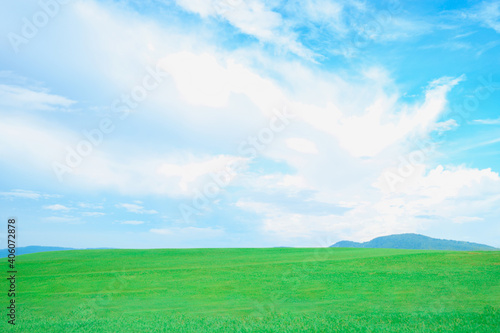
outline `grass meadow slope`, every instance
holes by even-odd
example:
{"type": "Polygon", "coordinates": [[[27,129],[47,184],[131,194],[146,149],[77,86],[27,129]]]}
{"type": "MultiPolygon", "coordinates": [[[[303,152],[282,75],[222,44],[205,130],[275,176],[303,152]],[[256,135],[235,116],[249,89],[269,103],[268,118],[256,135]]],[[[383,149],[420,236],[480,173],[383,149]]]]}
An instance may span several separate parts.
{"type": "MultiPolygon", "coordinates": [[[[109,250],[93,250],[50,252],[22,255],[17,258],[17,323],[14,328],[3,320],[1,331],[30,332],[353,332],[494,332],[500,328],[500,252],[467,252],[342,248],[274,248],[268,249],[109,250]]],[[[2,293],[2,304],[8,304],[7,295],[2,293]]]]}

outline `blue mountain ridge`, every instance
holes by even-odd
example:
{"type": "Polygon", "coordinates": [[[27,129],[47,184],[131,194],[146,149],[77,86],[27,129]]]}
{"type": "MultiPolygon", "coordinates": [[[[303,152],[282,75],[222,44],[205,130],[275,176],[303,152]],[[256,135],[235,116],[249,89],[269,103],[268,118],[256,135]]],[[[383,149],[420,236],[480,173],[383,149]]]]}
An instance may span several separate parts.
{"type": "MultiPolygon", "coordinates": [[[[81,249],[62,247],[43,246],[39,246],[35,245],[36,246],[17,247],[15,252],[16,256],[19,255],[34,253],[43,252],[57,251],[76,250],[81,250],[81,249]]],[[[0,249],[0,258],[3,258],[8,257],[9,252],[8,249],[0,249]]],[[[104,248],[98,248],[101,249],[106,249],[104,248]]]]}
{"type": "Polygon", "coordinates": [[[404,234],[400,234],[384,236],[375,238],[367,242],[360,243],[351,241],[340,241],[330,246],[331,247],[356,248],[380,248],[403,249],[445,250],[462,251],[484,251],[499,250],[497,248],[483,244],[461,241],[438,239],[418,234],[410,233],[406,233],[404,234]]]}

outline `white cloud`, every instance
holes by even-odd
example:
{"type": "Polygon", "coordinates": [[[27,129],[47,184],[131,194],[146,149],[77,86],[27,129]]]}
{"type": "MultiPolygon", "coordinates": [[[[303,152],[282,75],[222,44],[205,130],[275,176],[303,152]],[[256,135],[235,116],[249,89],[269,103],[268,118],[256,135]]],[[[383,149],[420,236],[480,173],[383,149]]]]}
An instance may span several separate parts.
{"type": "Polygon", "coordinates": [[[286,145],[290,148],[298,152],[299,152],[307,154],[318,154],[319,152],[314,142],[311,141],[303,138],[288,138],[290,139],[286,139],[286,145]]]}
{"type": "Polygon", "coordinates": [[[470,145],[468,146],[466,146],[458,150],[459,151],[465,151],[481,147],[490,145],[495,144],[500,142],[500,138],[495,138],[497,139],[488,140],[470,145]]]}
{"type": "Polygon", "coordinates": [[[366,31],[364,34],[366,38],[381,42],[393,41],[413,38],[420,35],[434,31],[432,25],[427,22],[421,20],[421,21],[394,15],[387,17],[387,13],[379,15],[371,22],[364,27],[366,31]]]}
{"type": "Polygon", "coordinates": [[[440,165],[433,169],[426,172],[425,165],[414,165],[414,171],[408,176],[401,175],[395,186],[391,188],[387,182],[386,172],[393,172],[400,176],[395,169],[387,169],[374,185],[385,193],[400,193],[405,195],[432,198],[430,203],[437,203],[449,198],[457,197],[465,188],[469,188],[467,193],[471,193],[471,190],[476,186],[481,186],[483,190],[500,181],[498,173],[494,172],[490,169],[472,169],[461,166],[457,167],[445,167],[440,165]]]}
{"type": "Polygon", "coordinates": [[[7,192],[0,192],[0,195],[8,197],[28,198],[29,199],[39,199],[43,195],[39,193],[34,191],[17,189],[7,192]]]}
{"type": "Polygon", "coordinates": [[[463,167],[447,167],[439,166],[426,172],[426,168],[421,166],[409,177],[401,179],[393,191],[389,190],[384,176],[380,177],[379,181],[374,185],[379,188],[385,193],[374,207],[377,215],[385,220],[400,221],[412,221],[418,225],[418,216],[432,216],[431,221],[450,221],[458,223],[481,221],[484,216],[485,212],[491,213],[500,207],[500,178],[498,174],[490,169],[474,169],[463,167]],[[475,218],[466,218],[471,216],[475,218]]]}
{"type": "Polygon", "coordinates": [[[99,204],[95,204],[85,203],[81,202],[83,203],[78,203],[78,206],[82,208],[95,209],[103,209],[103,206],[99,204]]]}
{"type": "Polygon", "coordinates": [[[432,127],[429,127],[434,131],[436,131],[441,133],[447,131],[457,128],[459,126],[457,122],[453,119],[450,119],[443,122],[434,123],[436,124],[432,127]]]}
{"type": "Polygon", "coordinates": [[[154,229],[150,229],[150,232],[156,234],[173,237],[179,237],[183,238],[185,237],[189,237],[189,239],[201,239],[220,238],[225,234],[225,230],[223,228],[215,227],[206,227],[202,228],[198,227],[172,227],[170,228],[164,228],[160,229],[156,228],[154,229]]]}
{"type": "Polygon", "coordinates": [[[318,56],[312,49],[305,46],[299,39],[315,39],[311,36],[323,36],[323,45],[315,47],[321,52],[330,52],[332,47],[336,47],[340,44],[342,49],[334,51],[349,57],[359,49],[358,41],[362,44],[367,40],[382,42],[406,39],[432,31],[430,24],[424,21],[415,20],[402,16],[402,11],[392,4],[379,10],[362,1],[327,1],[323,0],[291,1],[280,5],[280,9],[285,15],[280,14],[275,8],[278,4],[255,0],[242,1],[212,0],[203,1],[195,0],[176,0],[177,4],[186,10],[198,14],[205,19],[213,17],[225,20],[245,34],[253,36],[262,42],[270,43],[306,59],[314,61],[318,56]],[[307,34],[302,32],[307,27],[307,34]],[[359,36],[354,39],[353,35],[359,36]]]}
{"type": "Polygon", "coordinates": [[[421,196],[426,204],[437,204],[449,198],[483,196],[489,193],[495,193],[499,191],[500,187],[500,178],[498,174],[490,169],[472,169],[464,167],[452,167],[446,168],[441,165],[431,170],[426,175],[422,174],[418,175],[416,179],[412,179],[404,184],[400,190],[407,195],[414,195],[421,196]]]}
{"type": "Polygon", "coordinates": [[[276,173],[261,175],[257,174],[245,173],[245,183],[246,187],[255,191],[291,193],[297,193],[306,190],[314,190],[314,188],[308,184],[308,180],[303,174],[294,174],[296,175],[276,173]]]}
{"type": "Polygon", "coordinates": [[[279,179],[275,184],[275,188],[283,187],[284,188],[294,188],[299,190],[310,189],[305,178],[303,176],[297,175],[279,175],[279,179]]]}
{"type": "Polygon", "coordinates": [[[34,111],[41,110],[45,111],[49,110],[59,110],[63,108],[66,109],[75,103],[75,102],[64,97],[53,95],[43,91],[36,91],[20,87],[0,84],[0,106],[23,110],[34,111]]]}
{"type": "Polygon", "coordinates": [[[8,156],[4,163],[8,165],[10,164],[19,169],[29,168],[32,175],[38,170],[49,171],[47,174],[50,177],[56,176],[51,171],[52,162],[65,152],[68,143],[76,141],[74,136],[71,132],[64,128],[47,122],[39,118],[25,115],[21,117],[17,116],[3,116],[0,125],[0,132],[3,134],[0,137],[0,153],[4,156],[8,156]]]}
{"type": "Polygon", "coordinates": [[[144,209],[144,207],[140,205],[134,204],[125,203],[121,203],[114,206],[118,208],[123,208],[127,210],[129,212],[141,214],[156,214],[159,213],[155,210],[150,210],[144,209]]]}
{"type": "Polygon", "coordinates": [[[48,223],[62,223],[75,224],[79,224],[84,223],[78,218],[67,216],[52,216],[48,217],[42,218],[42,221],[48,223]]]}
{"type": "Polygon", "coordinates": [[[130,220],[126,221],[119,222],[122,224],[135,225],[140,225],[145,223],[144,221],[130,220]]]}
{"type": "Polygon", "coordinates": [[[257,0],[240,1],[210,0],[205,1],[193,0],[176,0],[177,4],[184,8],[185,10],[199,14],[202,17],[217,17],[225,20],[245,34],[251,35],[263,42],[270,43],[306,59],[313,60],[315,54],[305,47],[299,42],[295,33],[286,29],[286,23],[280,14],[270,9],[264,2],[257,0]]]}
{"type": "MultiPolygon", "coordinates": [[[[278,157],[297,169],[297,175],[286,175],[278,182],[284,187],[306,188],[317,186],[310,179],[332,179],[330,169],[336,158],[345,158],[337,149],[337,138],[344,149],[354,156],[374,156],[388,146],[404,139],[412,130],[404,131],[403,111],[414,111],[409,118],[417,124],[432,127],[434,119],[417,119],[419,114],[434,113],[422,107],[402,106],[397,103],[399,95],[384,93],[395,89],[384,70],[374,70],[366,74],[369,82],[365,84],[353,83],[343,80],[333,73],[323,76],[297,63],[281,64],[268,59],[266,66],[274,67],[286,84],[282,84],[237,61],[246,51],[240,54],[223,55],[205,50],[211,49],[200,45],[196,53],[189,51],[180,52],[162,49],[160,64],[172,77],[177,88],[187,104],[180,104],[185,114],[193,113],[184,119],[189,126],[202,112],[195,106],[226,107],[231,96],[245,96],[263,113],[270,112],[275,105],[290,104],[294,110],[299,109],[303,119],[293,120],[297,127],[306,128],[310,123],[315,128],[302,133],[293,128],[288,129],[287,137],[306,137],[318,147],[313,148],[309,143],[298,148],[296,141],[294,147],[311,153],[317,150],[329,154],[329,162],[319,156],[314,160],[324,166],[319,170],[309,170],[301,158],[276,151],[281,143],[279,138],[262,155],[268,157],[278,157]],[[363,101],[354,96],[358,94],[366,96],[363,101]],[[327,133],[331,138],[323,136],[321,132],[327,133]],[[323,145],[328,145],[330,150],[325,150],[323,145]]],[[[82,164],[65,177],[65,184],[83,189],[110,188],[120,193],[135,194],[153,193],[174,196],[190,195],[210,180],[210,173],[226,162],[239,157],[228,155],[202,155],[194,156],[184,151],[174,156],[154,156],[146,154],[140,157],[127,159],[122,156],[130,148],[115,141],[113,151],[100,147],[84,160],[82,164]]],[[[112,32],[123,29],[131,34],[126,39],[106,44],[106,36],[100,36],[99,44],[113,45],[113,49],[103,48],[110,58],[123,59],[116,54],[126,53],[132,43],[139,51],[130,53],[143,55],[150,60],[154,58],[146,44],[153,43],[157,49],[162,43],[157,30],[148,23],[133,20],[131,29],[121,15],[111,15],[105,8],[95,4],[79,4],[75,7],[84,22],[93,22],[90,18],[97,17],[95,29],[110,26],[112,32]],[[139,32],[149,32],[142,37],[148,41],[142,45],[139,32]]],[[[77,142],[78,136],[66,133],[60,128],[47,130],[46,124],[38,121],[23,124],[24,133],[33,134],[23,139],[24,134],[16,135],[21,141],[20,146],[31,147],[33,142],[38,146],[25,153],[37,167],[49,165],[55,160],[64,162],[66,142],[77,142]]],[[[247,123],[248,115],[255,115],[255,110],[248,114],[241,113],[241,103],[235,103],[227,112],[231,112],[232,119],[247,123]]],[[[104,75],[112,78],[112,83],[120,81],[129,83],[133,80],[123,78],[134,75],[128,71],[115,70],[104,75]]],[[[213,124],[224,124],[229,116],[225,111],[204,117],[213,117],[213,124]]],[[[445,102],[445,92],[432,97],[430,91],[440,91],[440,87],[434,86],[428,93],[428,100],[437,100],[445,102]]],[[[216,15],[200,4],[200,15],[216,15]]],[[[163,111],[167,109],[165,102],[157,105],[163,111]]],[[[218,134],[220,128],[214,128],[211,133],[218,134]]],[[[129,68],[120,63],[117,68],[129,68]]],[[[207,134],[202,140],[212,140],[207,134]]],[[[127,59],[132,62],[138,62],[135,58],[127,59]]],[[[162,95],[162,101],[170,100],[162,95]]],[[[341,9],[332,8],[332,13],[341,9]]]]}
{"type": "MultiPolygon", "coordinates": [[[[64,169],[61,178],[65,184],[82,189],[112,188],[121,192],[131,194],[142,194],[146,193],[165,194],[171,196],[193,196],[193,191],[211,180],[210,174],[225,171],[235,165],[243,165],[249,162],[247,158],[225,155],[221,155],[197,157],[185,152],[178,153],[160,158],[146,155],[139,158],[128,158],[121,156],[121,152],[129,149],[119,145],[114,151],[103,151],[101,147],[95,147],[91,154],[83,157],[81,164],[71,168],[64,169]]],[[[79,141],[78,136],[59,127],[49,126],[39,119],[19,119],[6,117],[0,125],[0,130],[6,135],[0,136],[0,152],[13,166],[24,165],[29,169],[31,174],[41,173],[57,181],[57,176],[53,166],[56,161],[65,167],[69,148],[74,148],[79,141]]],[[[37,198],[39,194],[33,192],[19,191],[3,192],[3,195],[37,198]]],[[[83,204],[82,208],[98,209],[99,208],[83,204]]],[[[233,170],[236,176],[238,170],[233,170]]]]}
{"type": "Polygon", "coordinates": [[[105,213],[101,212],[82,212],[82,215],[85,216],[93,217],[98,216],[102,216],[106,215],[105,213]]]}
{"type": "Polygon", "coordinates": [[[213,107],[221,107],[226,105],[231,94],[245,94],[257,106],[264,112],[269,112],[276,102],[283,99],[283,93],[269,79],[263,78],[244,66],[238,63],[233,58],[228,58],[223,62],[217,59],[215,54],[205,53],[200,54],[185,51],[177,53],[173,53],[159,60],[160,67],[172,76],[180,93],[189,104],[213,107]]]}
{"type": "Polygon", "coordinates": [[[272,238],[284,245],[313,245],[316,240],[326,233],[337,233],[347,227],[343,221],[339,223],[340,215],[330,215],[318,216],[287,212],[270,203],[259,202],[255,201],[239,200],[235,205],[242,209],[256,213],[262,216],[258,230],[264,238],[272,238]]]}
{"type": "Polygon", "coordinates": [[[348,29],[344,23],[344,18],[345,14],[344,9],[344,5],[339,2],[335,2],[326,0],[308,0],[295,3],[297,8],[293,8],[297,19],[304,16],[308,19],[314,22],[323,23],[322,28],[326,24],[328,28],[335,30],[338,33],[346,33],[348,29]]]}
{"type": "MultiPolygon", "coordinates": [[[[413,105],[402,102],[398,87],[384,68],[376,68],[363,72],[364,77],[354,79],[359,73],[342,77],[332,72],[322,73],[293,62],[256,57],[260,67],[256,69],[241,61],[251,53],[251,49],[221,54],[187,36],[187,41],[181,48],[172,42],[170,31],[154,28],[151,24],[133,20],[129,22],[98,4],[80,3],[75,7],[88,32],[108,31],[109,35],[95,33],[97,46],[88,49],[97,62],[98,76],[110,80],[108,85],[129,92],[144,71],[145,64],[154,64],[159,57],[161,66],[170,76],[155,101],[160,112],[137,112],[133,121],[181,121],[184,130],[189,131],[191,125],[202,117],[212,121],[203,134],[193,132],[185,135],[218,149],[216,153],[198,154],[196,149],[164,154],[163,144],[175,146],[175,142],[161,142],[162,147],[153,147],[137,154],[129,144],[120,142],[119,133],[89,156],[65,178],[64,186],[70,186],[77,191],[104,188],[120,194],[157,194],[175,197],[191,195],[212,180],[210,176],[233,162],[244,164],[249,161],[235,155],[238,141],[228,136],[227,141],[236,142],[234,152],[221,147],[214,137],[227,135],[219,129],[223,126],[241,129],[239,125],[255,118],[259,112],[266,115],[277,105],[288,104],[299,117],[281,138],[278,134],[274,142],[261,153],[262,157],[288,165],[296,173],[251,175],[245,190],[294,194],[309,191],[313,199],[336,204],[340,202],[353,209],[344,215],[313,216],[282,211],[270,204],[259,208],[256,203],[246,205],[264,216],[261,230],[268,234],[281,234],[285,237],[305,237],[311,240],[321,234],[352,235],[357,228],[361,238],[394,231],[414,231],[419,225],[417,215],[435,213],[439,204],[443,205],[442,219],[453,219],[448,201],[463,198],[462,192],[470,187],[479,193],[487,190],[473,181],[457,188],[452,182],[475,173],[446,170],[417,173],[416,180],[422,186],[411,190],[412,182],[398,193],[379,193],[379,189],[370,188],[374,178],[402,151],[405,139],[411,135],[424,136],[431,131],[445,131],[457,126],[453,120],[438,122],[447,104],[447,92],[461,80],[444,78],[430,84],[422,101],[413,105]],[[443,179],[448,179],[447,171],[458,174],[442,184],[434,178],[433,172],[443,179]],[[171,99],[176,99],[176,108],[168,108],[171,99]],[[435,188],[444,196],[431,195],[435,188]],[[182,99],[177,101],[177,91],[182,99]]],[[[0,127],[6,138],[0,145],[0,151],[8,160],[29,161],[34,172],[55,160],[64,161],[66,144],[79,141],[80,135],[49,125],[41,119],[18,118],[7,119],[0,127]]],[[[241,3],[242,8],[222,13],[214,7],[214,1],[178,1],[182,6],[205,17],[222,17],[242,31],[274,44],[286,43],[296,37],[286,31],[288,22],[267,5],[254,1],[241,3]]],[[[340,20],[344,4],[319,1],[307,11],[319,21],[340,20]]],[[[3,89],[10,95],[31,97],[38,107],[58,107],[71,102],[44,95],[29,95],[28,91],[3,89]]],[[[218,228],[168,228],[152,229],[152,233],[175,236],[181,235],[220,233],[218,228]]],[[[116,207],[140,214],[155,214],[141,203],[132,201],[116,207]]],[[[487,205],[478,193],[471,205],[471,211],[460,212],[458,217],[480,217],[477,206],[487,205]]],[[[39,198],[40,193],[2,192],[12,196],[39,198]]],[[[395,20],[391,28],[412,31],[413,26],[395,20]]],[[[496,179],[486,171],[479,176],[481,185],[487,180],[496,185],[496,179]]],[[[144,134],[135,133],[139,147],[148,140],[144,134]]],[[[260,129],[247,127],[241,136],[257,134],[260,129]]],[[[97,211],[103,207],[84,204],[80,208],[97,211]]],[[[338,31],[349,30],[344,23],[334,22],[338,31]]],[[[83,212],[82,216],[101,216],[102,212],[83,212]]],[[[373,40],[382,40],[384,36],[373,36],[373,40]]],[[[387,39],[403,37],[388,34],[387,39]]],[[[176,140],[165,135],[165,141],[176,140]]],[[[45,175],[54,176],[51,169],[45,175]]]]}
{"type": "MultiPolygon", "coordinates": [[[[216,3],[215,1],[192,0],[176,0],[177,4],[182,7],[186,10],[191,12],[196,13],[205,18],[209,16],[215,15],[217,12],[215,7],[216,3]]],[[[223,0],[218,2],[223,3],[223,0]]]]}
{"type": "Polygon", "coordinates": [[[447,102],[446,95],[452,87],[459,83],[464,78],[443,78],[431,82],[426,92],[424,103],[416,106],[396,105],[397,96],[380,95],[359,115],[346,115],[335,105],[331,104],[326,108],[320,108],[306,105],[298,106],[295,112],[312,125],[318,129],[326,132],[337,138],[341,146],[354,156],[359,157],[367,156],[372,157],[378,154],[388,147],[412,134],[424,135],[435,128],[435,123],[445,109],[447,102]]]}
{"type": "Polygon", "coordinates": [[[408,39],[433,31],[432,25],[424,20],[419,20],[406,14],[399,2],[386,3],[382,6],[377,6],[365,1],[342,1],[314,0],[304,0],[300,1],[288,1],[283,6],[287,13],[285,21],[297,31],[302,31],[306,28],[307,33],[302,33],[300,38],[309,40],[318,54],[338,54],[348,58],[363,54],[362,50],[367,48],[368,44],[376,42],[383,43],[408,39]]]}
{"type": "Polygon", "coordinates": [[[55,211],[67,211],[72,209],[70,208],[60,204],[54,204],[52,205],[47,205],[42,208],[55,211]]]}
{"type": "Polygon", "coordinates": [[[454,223],[459,223],[459,224],[463,223],[476,222],[483,221],[484,219],[480,217],[461,216],[456,216],[458,217],[453,217],[452,219],[454,223]]]}
{"type": "Polygon", "coordinates": [[[500,33],[500,1],[483,1],[468,12],[465,12],[463,15],[468,18],[475,20],[481,23],[485,26],[495,30],[498,33],[500,33]]]}
{"type": "Polygon", "coordinates": [[[479,119],[473,120],[473,123],[485,125],[500,125],[500,118],[496,118],[498,119],[479,119]]]}
{"type": "Polygon", "coordinates": [[[157,173],[160,177],[164,177],[165,180],[172,181],[176,183],[175,187],[179,189],[183,195],[192,195],[194,190],[198,189],[208,182],[214,182],[210,175],[222,174],[233,179],[238,173],[240,168],[248,162],[248,159],[239,157],[220,155],[203,160],[194,161],[183,164],[164,163],[158,168],[157,173]]]}
{"type": "Polygon", "coordinates": [[[385,179],[381,178],[374,189],[363,185],[364,193],[354,193],[340,190],[342,200],[332,204],[350,207],[351,209],[340,215],[333,214],[321,216],[299,213],[284,209],[275,203],[240,199],[236,204],[238,208],[256,213],[261,216],[259,227],[262,236],[275,239],[287,244],[306,246],[316,246],[317,240],[326,235],[332,236],[334,241],[342,239],[355,239],[361,241],[366,241],[378,236],[390,234],[410,232],[421,232],[435,224],[447,222],[456,223],[478,223],[486,220],[485,214],[500,214],[500,175],[488,169],[472,169],[464,167],[446,167],[439,166],[425,173],[425,167],[419,168],[412,177],[406,178],[395,191],[386,191],[383,183],[385,179]]]}

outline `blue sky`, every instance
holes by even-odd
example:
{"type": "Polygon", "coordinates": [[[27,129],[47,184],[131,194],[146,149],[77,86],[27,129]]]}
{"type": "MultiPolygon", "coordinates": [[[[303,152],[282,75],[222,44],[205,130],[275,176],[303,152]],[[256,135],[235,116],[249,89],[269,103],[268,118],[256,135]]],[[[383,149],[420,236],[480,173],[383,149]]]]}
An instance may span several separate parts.
{"type": "Polygon", "coordinates": [[[15,216],[19,222],[19,246],[35,245],[136,248],[304,246],[327,246],[343,239],[362,241],[393,233],[414,232],[434,237],[479,242],[500,247],[500,56],[500,1],[315,1],[204,0],[92,1],[47,0],[5,3],[0,14],[0,158],[0,205],[3,220],[15,216]]]}

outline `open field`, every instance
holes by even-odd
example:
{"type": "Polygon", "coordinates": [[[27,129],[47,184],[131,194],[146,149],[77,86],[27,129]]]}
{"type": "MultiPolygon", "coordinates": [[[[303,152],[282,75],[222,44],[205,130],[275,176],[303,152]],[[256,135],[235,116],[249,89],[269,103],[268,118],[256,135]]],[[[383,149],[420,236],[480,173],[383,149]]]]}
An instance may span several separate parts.
{"type": "MultiPolygon", "coordinates": [[[[92,250],[39,253],[19,256],[17,260],[17,332],[304,332],[452,332],[492,332],[500,329],[500,252],[463,252],[369,249],[324,248],[318,249],[273,248],[268,249],[117,250],[92,250]]],[[[0,298],[5,314],[8,297],[3,291],[0,298]]],[[[7,326],[6,315],[2,315],[2,332],[7,326]]]]}

